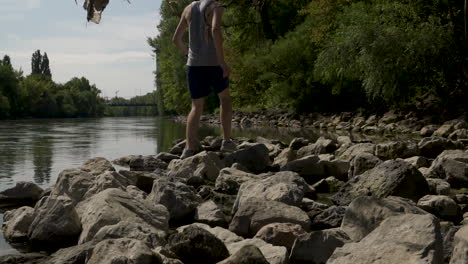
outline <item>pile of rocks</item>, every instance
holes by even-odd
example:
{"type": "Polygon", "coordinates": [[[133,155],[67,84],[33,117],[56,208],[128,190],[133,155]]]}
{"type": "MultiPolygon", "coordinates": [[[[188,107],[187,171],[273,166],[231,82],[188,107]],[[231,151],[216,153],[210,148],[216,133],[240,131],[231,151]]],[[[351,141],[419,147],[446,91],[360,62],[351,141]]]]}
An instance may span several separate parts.
{"type": "Polygon", "coordinates": [[[336,139],[321,138],[314,142],[299,137],[286,144],[280,141],[261,138],[251,139],[237,138],[238,150],[232,153],[219,152],[221,138],[208,137],[201,142],[200,153],[181,161],[178,157],[184,145],[183,141],[175,145],[169,153],[160,153],[154,156],[127,156],[112,162],[131,169],[117,172],[111,163],[103,158],[93,158],[77,168],[62,170],[55,185],[44,191],[31,183],[18,183],[16,187],[0,194],[0,198],[9,202],[25,200],[36,205],[19,207],[4,214],[3,232],[7,241],[29,243],[36,251],[45,250],[53,254],[28,254],[0,257],[0,263],[58,263],[62,264],[95,263],[270,263],[275,264],[298,263],[468,263],[468,188],[468,150],[462,141],[440,137],[452,132],[411,142],[357,143],[347,136],[336,139]]]}

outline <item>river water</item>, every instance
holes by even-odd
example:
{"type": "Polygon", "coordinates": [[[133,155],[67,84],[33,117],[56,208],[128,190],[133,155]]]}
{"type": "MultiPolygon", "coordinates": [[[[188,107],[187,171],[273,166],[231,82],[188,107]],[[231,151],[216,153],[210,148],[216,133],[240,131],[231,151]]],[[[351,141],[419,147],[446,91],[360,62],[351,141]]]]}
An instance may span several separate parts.
{"type": "MultiPolygon", "coordinates": [[[[69,119],[48,119],[6,120],[0,121],[0,191],[13,187],[17,181],[32,181],[45,189],[55,183],[58,175],[63,169],[78,167],[86,160],[93,157],[102,157],[111,160],[132,154],[137,155],[149,155],[169,150],[174,140],[184,137],[185,125],[169,119],[146,117],[126,117],[124,118],[69,119]]],[[[301,136],[311,139],[315,139],[320,135],[312,131],[269,128],[262,128],[240,129],[233,130],[233,136],[254,138],[260,136],[283,140],[286,144],[294,137],[301,136]]],[[[219,128],[203,126],[198,133],[201,138],[208,135],[218,135],[222,132],[219,128]]],[[[6,243],[0,233],[0,255],[17,252],[6,243]]],[[[0,213],[0,225],[3,217],[0,213]]]]}

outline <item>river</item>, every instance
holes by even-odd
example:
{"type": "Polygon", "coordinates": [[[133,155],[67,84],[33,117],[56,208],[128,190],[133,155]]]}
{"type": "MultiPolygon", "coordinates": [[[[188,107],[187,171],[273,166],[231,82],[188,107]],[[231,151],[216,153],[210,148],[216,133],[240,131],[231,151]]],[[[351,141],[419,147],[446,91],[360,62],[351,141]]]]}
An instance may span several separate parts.
{"type": "MultiPolygon", "coordinates": [[[[123,118],[67,119],[42,119],[4,120],[0,121],[0,191],[13,187],[17,181],[33,181],[44,189],[55,183],[58,175],[63,169],[78,167],[86,160],[93,157],[102,157],[111,160],[132,154],[137,155],[149,155],[169,150],[174,140],[185,137],[185,126],[170,119],[150,117],[127,117],[123,118]]],[[[235,128],[232,136],[253,138],[260,136],[284,140],[287,144],[293,137],[302,136],[315,140],[320,135],[312,131],[269,128],[257,128],[243,129],[235,128]]],[[[216,127],[201,126],[199,133],[200,138],[209,135],[219,135],[222,131],[216,127]]],[[[9,246],[0,234],[0,255],[8,254],[16,251],[9,246]]],[[[0,213],[0,225],[3,217],[0,213]]]]}

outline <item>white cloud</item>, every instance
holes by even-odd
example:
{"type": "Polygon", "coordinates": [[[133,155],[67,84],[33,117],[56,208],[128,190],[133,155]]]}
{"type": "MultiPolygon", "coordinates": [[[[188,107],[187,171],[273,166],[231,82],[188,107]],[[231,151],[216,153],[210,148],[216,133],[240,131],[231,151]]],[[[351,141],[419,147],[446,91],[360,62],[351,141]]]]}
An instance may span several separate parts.
{"type": "Polygon", "coordinates": [[[30,9],[35,9],[40,7],[41,5],[41,0],[28,0],[27,3],[27,8],[30,9]]]}

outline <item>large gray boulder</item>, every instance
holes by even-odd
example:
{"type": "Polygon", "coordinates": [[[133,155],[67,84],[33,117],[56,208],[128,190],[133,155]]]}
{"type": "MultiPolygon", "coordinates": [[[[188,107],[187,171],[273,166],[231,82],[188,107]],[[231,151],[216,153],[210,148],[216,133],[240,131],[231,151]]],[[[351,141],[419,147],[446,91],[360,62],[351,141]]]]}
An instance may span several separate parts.
{"type": "Polygon", "coordinates": [[[379,164],[382,163],[382,160],[372,154],[365,152],[357,154],[350,163],[350,168],[348,172],[348,179],[350,179],[367,171],[374,168],[375,167],[379,164]]]}
{"type": "MultiPolygon", "coordinates": [[[[98,168],[83,170],[82,168],[68,169],[63,170],[59,175],[56,183],[51,193],[52,196],[62,196],[64,195],[70,197],[75,204],[76,204],[104,190],[111,188],[118,188],[125,191],[125,188],[132,183],[128,178],[110,169],[98,167],[98,168]]],[[[104,161],[100,161],[106,163],[104,161]]]]}
{"type": "Polygon", "coordinates": [[[7,206],[11,206],[32,205],[40,199],[44,191],[44,190],[33,182],[17,181],[14,187],[5,190],[0,192],[0,207],[7,206]]]}
{"type": "Polygon", "coordinates": [[[311,232],[298,237],[295,241],[290,254],[289,259],[291,263],[314,263],[318,264],[326,262],[334,252],[336,248],[341,247],[345,244],[351,242],[347,234],[338,228],[324,230],[311,232]]]}
{"type": "Polygon", "coordinates": [[[276,222],[279,223],[293,223],[301,225],[306,231],[310,229],[311,222],[307,214],[297,207],[284,204],[280,202],[263,200],[255,198],[251,198],[241,203],[229,226],[229,230],[243,237],[252,237],[265,225],[276,222]]]}
{"type": "Polygon", "coordinates": [[[218,177],[216,179],[215,190],[223,193],[232,194],[237,194],[238,191],[241,184],[247,181],[262,178],[257,175],[240,170],[233,168],[223,168],[220,172],[218,177]]]}
{"type": "Polygon", "coordinates": [[[468,225],[463,225],[455,234],[453,243],[454,247],[452,255],[450,262],[450,264],[464,264],[468,263],[468,225]]]}
{"type": "Polygon", "coordinates": [[[170,214],[170,220],[175,223],[180,222],[185,222],[193,219],[197,207],[201,202],[201,198],[195,192],[194,188],[178,181],[174,182],[167,179],[162,179],[162,178],[155,181],[151,192],[148,196],[146,200],[155,205],[161,204],[167,208],[170,214]]]}
{"type": "Polygon", "coordinates": [[[313,144],[308,145],[301,148],[297,151],[297,157],[301,158],[306,156],[324,154],[328,153],[332,153],[337,149],[337,145],[333,140],[324,138],[325,137],[321,137],[313,144]]]}
{"type": "Polygon", "coordinates": [[[245,245],[239,250],[228,258],[218,263],[219,264],[270,264],[265,258],[260,250],[257,246],[253,245],[245,245]]]}
{"type": "Polygon", "coordinates": [[[34,219],[34,210],[32,207],[24,206],[17,209],[5,212],[4,217],[3,225],[2,227],[3,231],[3,235],[6,240],[11,242],[22,241],[27,240],[28,236],[28,231],[30,226],[34,219]]]}
{"type": "Polygon", "coordinates": [[[357,155],[362,153],[366,153],[374,155],[375,151],[376,145],[372,143],[360,143],[351,146],[341,153],[338,154],[339,158],[345,160],[351,161],[357,155]]]}
{"type": "Polygon", "coordinates": [[[144,223],[131,222],[124,220],[114,225],[108,225],[103,227],[97,232],[92,241],[95,243],[108,239],[129,238],[138,240],[144,242],[147,246],[151,248],[155,248],[159,246],[164,246],[166,243],[165,237],[166,233],[154,227],[144,223]]]}
{"type": "Polygon", "coordinates": [[[240,250],[246,246],[251,245],[255,246],[260,249],[261,252],[267,261],[271,264],[288,264],[288,252],[286,247],[276,246],[270,244],[261,239],[254,238],[252,239],[247,239],[232,243],[226,244],[230,254],[233,255],[240,251],[240,250]]]}
{"type": "Polygon", "coordinates": [[[154,204],[132,197],[126,192],[119,189],[107,189],[80,203],[77,208],[83,228],[79,240],[80,244],[92,240],[102,227],[118,224],[121,220],[136,223],[146,224],[165,233],[168,229],[169,213],[164,205],[158,204],[154,204]]]}
{"type": "Polygon", "coordinates": [[[41,246],[46,245],[52,247],[65,247],[75,243],[82,230],[81,223],[73,202],[71,199],[65,196],[49,196],[41,199],[36,205],[34,209],[34,219],[28,229],[28,237],[33,243],[41,246]]]}
{"type": "Polygon", "coordinates": [[[416,143],[409,141],[392,141],[394,142],[389,142],[378,144],[376,145],[375,154],[378,157],[383,160],[393,159],[400,158],[407,158],[419,155],[418,145],[416,143]]]}
{"type": "Polygon", "coordinates": [[[446,181],[450,183],[451,187],[458,188],[465,187],[468,182],[468,152],[460,150],[445,150],[434,160],[431,166],[428,171],[429,177],[445,179],[446,181]]]}
{"type": "Polygon", "coordinates": [[[440,235],[440,225],[438,219],[429,214],[424,215],[414,214],[403,214],[396,216],[392,216],[386,219],[375,229],[359,242],[345,244],[342,248],[337,248],[326,264],[353,264],[358,263],[362,264],[413,263],[443,263],[442,239],[440,235]]]}
{"type": "Polygon", "coordinates": [[[420,139],[422,140],[418,143],[418,146],[420,150],[420,155],[429,158],[435,158],[441,153],[445,150],[454,149],[456,149],[460,147],[460,146],[456,144],[452,141],[442,137],[427,137],[427,138],[420,139]]]}
{"type": "Polygon", "coordinates": [[[457,223],[462,220],[462,215],[461,210],[457,203],[451,198],[447,196],[443,195],[426,195],[419,200],[417,204],[419,207],[433,214],[442,219],[456,222],[457,223]]]}
{"type": "Polygon", "coordinates": [[[155,264],[163,264],[162,259],[158,255],[154,254],[146,244],[138,240],[125,238],[118,239],[110,239],[99,242],[95,247],[92,252],[87,258],[85,264],[113,264],[122,263],[155,264]]]}
{"type": "Polygon", "coordinates": [[[96,243],[92,241],[86,243],[66,248],[61,249],[52,254],[50,259],[47,260],[46,264],[76,264],[85,263],[87,256],[91,254],[96,243]]]}
{"type": "Polygon", "coordinates": [[[225,165],[229,167],[234,163],[238,163],[244,166],[250,171],[255,173],[259,173],[263,172],[271,165],[271,161],[269,155],[269,151],[267,147],[263,144],[254,144],[245,148],[234,152],[234,153],[230,154],[224,158],[225,165]]]}
{"type": "Polygon", "coordinates": [[[273,166],[277,166],[282,167],[286,165],[288,163],[298,158],[297,157],[296,151],[290,148],[285,148],[275,158],[273,162],[273,166]]]}
{"type": "Polygon", "coordinates": [[[355,177],[350,180],[334,195],[331,198],[334,203],[340,205],[347,205],[354,199],[360,196],[367,195],[373,195],[379,198],[383,198],[392,195],[410,199],[416,201],[423,196],[429,193],[429,188],[427,182],[420,172],[413,166],[402,160],[389,160],[380,164],[373,169],[355,177]]]}
{"type": "Polygon", "coordinates": [[[91,159],[84,162],[84,163],[78,168],[94,176],[96,176],[102,174],[106,172],[111,172],[115,171],[115,168],[113,167],[111,162],[104,158],[100,157],[96,157],[96,158],[91,159]]]}
{"type": "Polygon", "coordinates": [[[292,247],[296,238],[306,233],[306,232],[301,226],[297,224],[287,223],[273,223],[265,226],[260,229],[254,237],[264,240],[266,242],[276,246],[281,246],[285,247],[290,251],[292,247]]]}
{"type": "Polygon", "coordinates": [[[229,257],[229,253],[224,243],[211,233],[199,227],[191,225],[173,235],[169,238],[167,248],[176,255],[184,264],[200,263],[201,259],[204,263],[216,263],[229,257]]]}
{"type": "Polygon", "coordinates": [[[169,173],[168,174],[169,177],[183,178],[187,179],[193,177],[199,177],[209,181],[214,182],[218,176],[220,171],[224,166],[223,162],[219,158],[214,152],[208,152],[204,151],[191,157],[182,160],[180,159],[175,159],[170,162],[168,166],[169,173]]]}
{"type": "Polygon", "coordinates": [[[239,190],[232,211],[234,214],[241,204],[246,200],[250,198],[255,198],[282,202],[289,205],[299,206],[301,204],[305,194],[313,191],[310,188],[303,178],[301,178],[297,173],[286,171],[279,172],[265,179],[256,181],[248,181],[242,184],[239,190]]]}
{"type": "Polygon", "coordinates": [[[223,212],[221,207],[217,205],[214,201],[210,200],[207,200],[209,201],[204,202],[197,207],[194,219],[198,222],[210,224],[215,225],[221,225],[226,223],[226,216],[223,212]]]}
{"type": "Polygon", "coordinates": [[[352,201],[352,202],[347,208],[341,225],[341,229],[348,234],[349,237],[354,241],[358,242],[379,226],[382,221],[392,216],[411,213],[412,214],[426,214],[428,213],[416,206],[414,202],[410,200],[398,197],[391,196],[384,199],[380,199],[370,196],[361,196],[352,201]]]}
{"type": "Polygon", "coordinates": [[[326,169],[326,165],[328,161],[320,159],[319,155],[310,155],[312,156],[307,156],[290,162],[283,166],[280,170],[283,171],[290,171],[298,173],[301,176],[305,178],[308,183],[313,183],[318,181],[331,175],[328,175],[326,169]]]}

